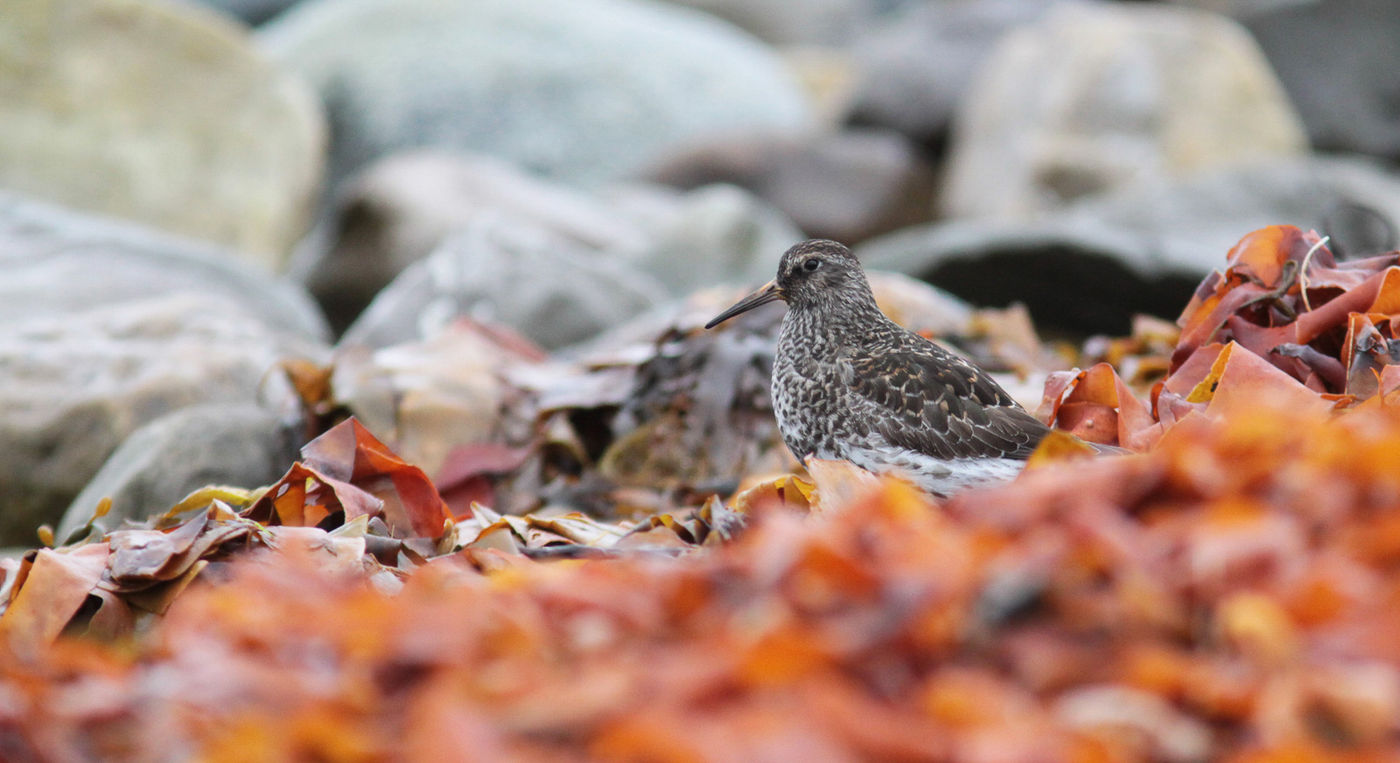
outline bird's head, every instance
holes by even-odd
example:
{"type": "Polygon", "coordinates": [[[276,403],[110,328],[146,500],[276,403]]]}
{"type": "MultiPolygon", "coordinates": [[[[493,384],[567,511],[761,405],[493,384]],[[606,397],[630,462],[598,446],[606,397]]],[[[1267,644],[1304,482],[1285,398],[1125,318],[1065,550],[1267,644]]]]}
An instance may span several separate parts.
{"type": "Polygon", "coordinates": [[[873,302],[867,280],[858,261],[847,247],[835,241],[814,239],[799,243],[785,252],[780,260],[777,277],[715,317],[705,326],[710,329],[728,319],[766,303],[781,300],[796,308],[815,306],[827,302],[852,300],[873,302]]]}

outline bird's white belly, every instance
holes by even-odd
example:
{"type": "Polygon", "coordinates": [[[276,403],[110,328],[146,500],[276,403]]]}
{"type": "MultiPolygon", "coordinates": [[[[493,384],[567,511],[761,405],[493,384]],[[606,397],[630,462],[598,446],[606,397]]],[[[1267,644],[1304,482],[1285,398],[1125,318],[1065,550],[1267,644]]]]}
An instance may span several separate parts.
{"type": "Polygon", "coordinates": [[[858,466],[876,473],[888,473],[904,477],[925,491],[938,495],[946,496],[974,487],[1012,480],[1024,468],[1026,461],[1017,459],[979,457],[944,460],[911,450],[883,446],[879,447],[851,447],[839,456],[858,466]]]}

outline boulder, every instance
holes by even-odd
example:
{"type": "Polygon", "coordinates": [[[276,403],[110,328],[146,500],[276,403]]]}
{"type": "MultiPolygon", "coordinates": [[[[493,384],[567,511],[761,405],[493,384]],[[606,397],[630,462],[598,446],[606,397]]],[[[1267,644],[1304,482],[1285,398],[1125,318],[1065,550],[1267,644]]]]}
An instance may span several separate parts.
{"type": "Polygon", "coordinates": [[[945,2],[913,4],[858,33],[850,47],[856,75],[845,119],[850,124],[891,128],[924,145],[936,148],[944,145],[956,108],[967,92],[975,74],[1005,33],[1040,18],[1052,4],[1042,0],[979,0],[975,2],[945,2]]]}
{"type": "Polygon", "coordinates": [[[766,41],[780,45],[843,45],[861,30],[900,7],[919,4],[911,0],[672,0],[677,3],[701,10],[727,20],[766,41]]]}
{"type": "Polygon", "coordinates": [[[474,221],[448,238],[425,259],[410,266],[382,291],[343,335],[340,345],[379,348],[411,341],[431,340],[463,316],[511,327],[547,349],[575,342],[655,305],[667,292],[657,281],[595,249],[531,221],[503,216],[474,221]]]}
{"type": "Polygon", "coordinates": [[[251,489],[274,483],[296,459],[300,433],[267,409],[251,403],[216,403],[182,408],[139,427],[115,450],[66,510],[55,534],[61,540],[85,525],[102,499],[111,497],[111,509],[93,524],[108,531],[118,528],[125,519],[139,521],[168,510],[192,491],[211,484],[251,489]]]}
{"type": "Polygon", "coordinates": [[[297,0],[198,0],[203,4],[217,9],[222,12],[238,19],[251,26],[256,26],[263,23],[296,4],[297,0]]]}
{"type": "Polygon", "coordinates": [[[934,169],[920,149],[897,132],[877,129],[850,129],[841,131],[803,135],[756,135],[736,136],[675,153],[644,173],[645,178],[681,188],[693,188],[712,183],[729,183],[743,187],[786,214],[807,236],[833,239],[850,244],[931,218],[933,210],[934,169]]]}
{"type": "Polygon", "coordinates": [[[1184,7],[1143,5],[1071,4],[1056,6],[1041,21],[1005,36],[987,61],[957,115],[940,204],[946,216],[1029,218],[1083,197],[1136,180],[1177,177],[1212,167],[1258,159],[1296,157],[1308,149],[1304,130],[1268,64],[1246,31],[1228,18],[1184,7]]]}
{"type": "Polygon", "coordinates": [[[688,9],[639,0],[479,0],[468,4],[446,0],[309,0],[258,30],[266,51],[289,69],[307,77],[326,105],[332,126],[331,178],[337,182],[377,157],[409,147],[436,147],[475,151],[507,159],[531,171],[584,184],[621,177],[670,145],[721,131],[758,127],[799,129],[809,123],[809,110],[800,89],[775,53],[727,23],[688,9]]]}
{"type": "Polygon", "coordinates": [[[535,177],[492,157],[413,152],[383,159],[350,183],[328,230],[330,243],[309,244],[300,254],[292,270],[307,282],[340,328],[361,318],[347,339],[376,346],[427,338],[461,311],[474,311],[540,287],[557,303],[540,327],[522,323],[535,309],[524,310],[506,322],[551,348],[664,299],[719,281],[770,277],[778,254],[802,235],[777,210],[733,186],[711,186],[688,192],[638,183],[608,186],[589,193],[535,177]],[[508,259],[512,252],[546,250],[508,267],[513,275],[461,256],[495,250],[508,259]],[[607,301],[608,282],[617,278],[617,303],[606,306],[570,293],[575,276],[607,301]],[[479,238],[463,237],[433,266],[404,271],[465,230],[479,238]],[[361,313],[400,272],[404,277],[381,297],[372,316],[361,313]],[[573,314],[575,309],[604,311],[592,319],[573,314]],[[531,286],[493,279],[525,278],[531,286]],[[448,292],[458,296],[442,303],[448,292]]]}
{"type": "Polygon", "coordinates": [[[125,224],[95,219],[6,195],[0,199],[0,323],[0,458],[0,490],[6,510],[0,513],[0,543],[32,543],[37,524],[55,521],[126,436],[142,425],[181,408],[205,402],[248,403],[261,399],[277,411],[295,404],[291,392],[269,370],[285,355],[317,356],[326,353],[324,323],[304,292],[263,274],[219,250],[125,224]]]}
{"type": "Polygon", "coordinates": [[[276,270],[309,225],[310,202],[319,194],[325,142],[323,118],[314,97],[296,80],[276,69],[255,49],[242,27],[206,9],[181,3],[116,0],[8,0],[0,48],[0,186],[87,211],[125,218],[182,234],[227,245],[276,270]]]}
{"type": "Polygon", "coordinates": [[[723,283],[753,284],[773,278],[780,254],[803,236],[784,215],[750,193],[731,185],[710,185],[683,192],[656,186],[633,184],[610,187],[599,194],[613,205],[619,218],[631,221],[643,234],[641,240],[611,250],[609,254],[658,281],[670,296],[680,297],[705,287],[723,283]]]}
{"type": "Polygon", "coordinates": [[[450,234],[480,220],[509,216],[594,249],[641,245],[642,232],[619,218],[610,206],[586,194],[526,174],[506,162],[486,156],[427,151],[412,151],[389,156],[372,164],[345,184],[323,231],[299,251],[291,270],[320,302],[336,331],[343,331],[390,281],[410,265],[424,258],[450,234]]]}
{"type": "Polygon", "coordinates": [[[1274,3],[1273,7],[1240,16],[1243,23],[1257,39],[1298,110],[1314,147],[1325,150],[1358,152],[1400,161],[1400,79],[1394,75],[1400,68],[1400,16],[1392,0],[1327,0],[1311,2],[1274,3]]]}
{"type": "Polygon", "coordinates": [[[1246,233],[1267,225],[1285,223],[1318,230],[1330,236],[1329,245],[1343,256],[1367,256],[1400,247],[1400,177],[1379,165],[1354,159],[1317,158],[1265,162],[1216,170],[1181,179],[1157,179],[1077,202],[1053,217],[1031,222],[964,220],[910,228],[869,242],[856,250],[867,266],[915,275],[980,305],[1003,305],[1015,300],[1027,303],[1040,326],[1084,333],[1127,333],[1132,315],[1142,312],[1175,319],[1201,277],[1224,262],[1227,251],[1246,233]]]}

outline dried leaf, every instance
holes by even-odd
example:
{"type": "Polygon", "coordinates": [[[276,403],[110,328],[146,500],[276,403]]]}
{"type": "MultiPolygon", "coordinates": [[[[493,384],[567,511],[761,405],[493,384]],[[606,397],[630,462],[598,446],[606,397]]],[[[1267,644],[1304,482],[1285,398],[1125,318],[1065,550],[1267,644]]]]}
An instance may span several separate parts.
{"type": "Polygon", "coordinates": [[[81,546],[70,550],[39,549],[36,553],[32,566],[13,594],[12,602],[0,620],[0,633],[18,655],[32,655],[41,647],[58,637],[101,579],[108,560],[109,547],[104,543],[81,546]]]}

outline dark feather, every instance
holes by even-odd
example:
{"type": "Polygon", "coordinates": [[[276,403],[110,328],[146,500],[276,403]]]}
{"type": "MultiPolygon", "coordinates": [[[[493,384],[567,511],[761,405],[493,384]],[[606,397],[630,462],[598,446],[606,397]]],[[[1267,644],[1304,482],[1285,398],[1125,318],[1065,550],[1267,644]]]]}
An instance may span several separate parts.
{"type": "Polygon", "coordinates": [[[922,344],[846,359],[847,369],[842,375],[853,393],[883,414],[873,418],[876,430],[893,445],[940,458],[999,457],[1026,459],[1049,429],[1019,406],[993,379],[968,362],[913,334],[910,338],[922,344]]]}

